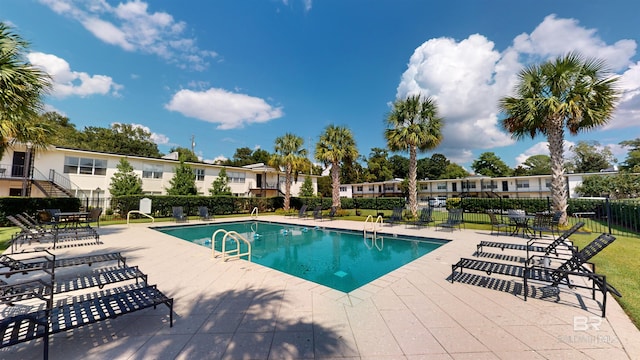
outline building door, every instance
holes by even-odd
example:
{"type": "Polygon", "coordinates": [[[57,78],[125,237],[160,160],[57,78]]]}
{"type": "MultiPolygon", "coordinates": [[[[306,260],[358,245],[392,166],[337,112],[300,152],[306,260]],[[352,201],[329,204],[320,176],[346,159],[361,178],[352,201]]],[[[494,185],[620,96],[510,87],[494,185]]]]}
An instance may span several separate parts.
{"type": "Polygon", "coordinates": [[[452,185],[452,192],[457,192],[457,183],[453,182],[452,185]]]}
{"type": "Polygon", "coordinates": [[[503,191],[507,192],[508,190],[508,181],[502,181],[502,191],[503,191]]]}
{"type": "Polygon", "coordinates": [[[256,177],[256,182],[257,188],[262,188],[262,174],[257,174],[256,177]]]}
{"type": "Polygon", "coordinates": [[[15,151],[13,155],[12,169],[11,174],[12,177],[23,177],[25,173],[25,165],[26,153],[24,152],[19,152],[15,151]]]}

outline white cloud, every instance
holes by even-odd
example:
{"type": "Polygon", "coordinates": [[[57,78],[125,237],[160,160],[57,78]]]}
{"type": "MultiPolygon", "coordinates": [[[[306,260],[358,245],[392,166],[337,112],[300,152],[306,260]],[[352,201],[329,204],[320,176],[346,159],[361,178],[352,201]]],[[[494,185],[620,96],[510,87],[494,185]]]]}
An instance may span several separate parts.
{"type": "MultiPolygon", "coordinates": [[[[131,127],[135,129],[136,128],[140,128],[146,132],[150,133],[151,135],[150,137],[153,142],[159,145],[166,145],[170,143],[169,139],[170,138],[165,135],[153,132],[152,132],[150,128],[144,125],[134,123],[130,123],[131,127]]],[[[116,122],[111,124],[112,126],[115,124],[120,124],[116,122]]]]}
{"type": "Polygon", "coordinates": [[[460,41],[449,38],[437,38],[426,41],[415,50],[397,88],[396,98],[404,99],[407,95],[420,94],[434,97],[439,105],[440,115],[444,117],[443,142],[437,150],[456,162],[469,162],[472,158],[474,149],[489,149],[511,145],[515,141],[500,128],[498,103],[499,99],[512,93],[517,80],[517,75],[525,65],[531,62],[538,62],[576,50],[588,57],[603,58],[609,66],[617,70],[624,69],[630,66],[623,76],[623,88],[625,92],[615,117],[610,126],[640,126],[640,77],[640,63],[632,65],[631,58],[635,55],[636,45],[634,40],[621,40],[612,45],[605,43],[597,34],[597,30],[581,27],[575,19],[559,19],[554,15],[549,15],[529,34],[524,33],[514,38],[512,46],[504,50],[496,49],[494,43],[481,34],[474,34],[460,41]]]}
{"type": "MultiPolygon", "coordinates": [[[[309,12],[311,10],[312,6],[312,0],[301,0],[305,12],[309,12]]],[[[289,6],[289,0],[282,0],[282,2],[285,6],[289,6]]]]}
{"type": "Polygon", "coordinates": [[[218,124],[217,128],[223,130],[242,128],[244,125],[254,123],[263,123],[283,116],[282,108],[269,105],[265,100],[247,95],[230,92],[223,89],[212,88],[205,91],[181,90],[176,93],[165,107],[167,110],[179,112],[185,116],[213,123],[218,124]]]}
{"type": "Polygon", "coordinates": [[[133,0],[121,2],[116,6],[112,6],[104,0],[87,1],[83,0],[39,0],[58,14],[67,16],[79,22],[90,32],[100,40],[128,51],[138,51],[144,53],[156,55],[183,68],[191,68],[195,70],[203,70],[209,65],[208,60],[219,55],[213,51],[199,49],[196,44],[196,40],[185,36],[186,23],[176,20],[169,14],[165,12],[150,12],[146,2],[138,0],[133,0]]]}
{"type": "Polygon", "coordinates": [[[202,160],[203,162],[211,164],[219,164],[229,159],[223,155],[219,155],[213,159],[206,159],[202,160]]]}
{"type": "Polygon", "coordinates": [[[514,49],[520,53],[543,58],[551,58],[577,50],[586,57],[603,59],[614,70],[620,70],[627,67],[635,53],[636,45],[634,40],[626,39],[620,40],[611,45],[607,45],[604,41],[597,36],[597,30],[580,27],[578,21],[574,19],[559,19],[553,14],[546,17],[541,24],[537,26],[531,34],[521,34],[514,39],[514,49]]]}
{"type": "Polygon", "coordinates": [[[119,91],[124,86],[115,83],[111,77],[104,75],[90,75],[84,72],[72,71],[67,61],[54,55],[37,52],[28,53],[28,59],[32,64],[41,68],[53,78],[53,85],[52,96],[59,98],[74,96],[84,97],[96,94],[103,95],[111,94],[117,96],[119,91]]]}
{"type": "MultiPolygon", "coordinates": [[[[516,166],[521,165],[530,157],[536,155],[545,155],[549,156],[550,154],[548,147],[549,143],[545,141],[537,143],[526,150],[524,153],[520,154],[516,157],[516,166]]],[[[571,154],[570,148],[575,145],[575,142],[565,140],[563,148],[565,153],[563,154],[565,161],[571,154]]]]}

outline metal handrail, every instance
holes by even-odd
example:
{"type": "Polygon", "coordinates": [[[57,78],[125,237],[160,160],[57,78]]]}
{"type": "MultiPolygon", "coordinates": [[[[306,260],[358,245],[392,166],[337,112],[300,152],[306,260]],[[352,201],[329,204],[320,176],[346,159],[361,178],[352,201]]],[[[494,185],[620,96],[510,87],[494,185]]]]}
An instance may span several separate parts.
{"type": "Polygon", "coordinates": [[[256,207],[254,207],[251,212],[250,217],[253,218],[257,219],[258,215],[258,208],[256,207]]]}
{"type": "Polygon", "coordinates": [[[216,257],[215,243],[215,239],[218,233],[224,233],[222,240],[221,249],[222,261],[224,262],[232,258],[239,258],[243,256],[248,256],[248,261],[251,261],[251,243],[244,237],[240,234],[235,231],[228,231],[224,229],[218,229],[213,233],[211,242],[212,246],[212,257],[216,257]],[[236,248],[231,250],[226,251],[226,242],[228,238],[233,239],[236,243],[236,248]],[[247,250],[245,253],[241,253],[240,241],[244,242],[247,246],[247,250]]]}

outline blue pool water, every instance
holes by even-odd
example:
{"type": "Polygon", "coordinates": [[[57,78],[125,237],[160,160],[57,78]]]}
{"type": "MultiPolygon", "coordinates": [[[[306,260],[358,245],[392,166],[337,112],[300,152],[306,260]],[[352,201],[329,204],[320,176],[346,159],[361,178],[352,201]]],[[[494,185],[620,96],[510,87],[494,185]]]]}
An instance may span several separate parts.
{"type": "MultiPolygon", "coordinates": [[[[448,242],[438,239],[385,236],[378,235],[375,241],[370,238],[365,239],[362,232],[348,232],[314,227],[251,221],[220,224],[156,228],[158,231],[211,248],[211,236],[218,228],[238,232],[252,243],[252,256],[251,261],[274,269],[345,292],[349,292],[378,278],[424,255],[448,242]]],[[[220,233],[216,240],[216,250],[220,251],[222,237],[220,233]]],[[[235,247],[235,242],[228,241],[225,247],[235,247]]]]}

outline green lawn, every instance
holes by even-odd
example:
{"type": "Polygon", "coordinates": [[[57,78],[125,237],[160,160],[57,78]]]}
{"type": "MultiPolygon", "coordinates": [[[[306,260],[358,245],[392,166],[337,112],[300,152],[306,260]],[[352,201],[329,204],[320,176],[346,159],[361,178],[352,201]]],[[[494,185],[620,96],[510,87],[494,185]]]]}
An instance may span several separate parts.
{"type": "MultiPolygon", "coordinates": [[[[630,317],[636,326],[640,329],[640,266],[637,261],[640,257],[640,239],[624,236],[617,236],[616,241],[593,259],[598,273],[606,274],[607,280],[621,292],[623,297],[617,299],[625,311],[630,317]]],[[[8,247],[11,235],[18,231],[18,227],[5,227],[0,229],[0,250],[4,250],[8,247]]],[[[345,220],[364,221],[368,215],[377,215],[374,210],[363,210],[358,217],[353,210],[347,215],[339,218],[345,220]]],[[[571,238],[577,246],[582,247],[595,238],[596,234],[575,234],[571,238]]],[[[471,229],[490,230],[489,224],[465,223],[465,229],[471,229]]],[[[446,212],[434,212],[437,221],[442,221],[446,216],[446,212]]],[[[111,224],[121,224],[125,221],[117,221],[101,222],[99,226],[107,226],[111,224]]],[[[156,222],[169,222],[174,220],[170,218],[156,219],[156,222]]],[[[148,219],[138,219],[131,222],[149,222],[148,219]]],[[[386,216],[390,215],[392,211],[384,211],[386,216]]]]}

